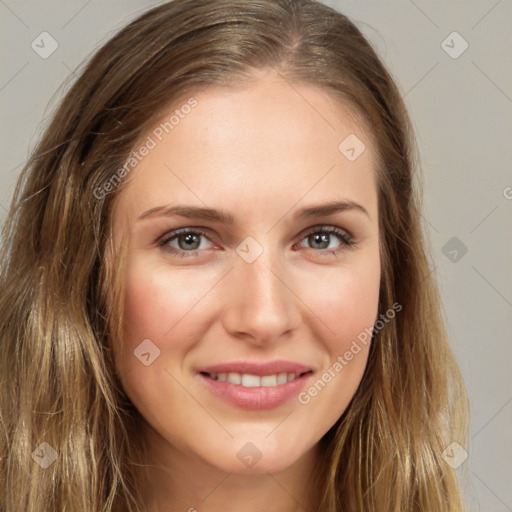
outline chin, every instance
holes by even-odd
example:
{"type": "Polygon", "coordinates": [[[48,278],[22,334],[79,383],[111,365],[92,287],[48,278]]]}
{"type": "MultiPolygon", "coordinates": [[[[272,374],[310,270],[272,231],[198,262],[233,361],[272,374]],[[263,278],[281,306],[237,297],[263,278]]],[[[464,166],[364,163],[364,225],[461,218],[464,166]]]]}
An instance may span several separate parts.
{"type": "Polygon", "coordinates": [[[287,469],[295,464],[309,452],[296,444],[288,446],[278,445],[272,440],[250,442],[247,438],[242,441],[237,439],[231,440],[232,446],[224,450],[216,451],[215,453],[209,452],[206,457],[203,456],[207,463],[219,469],[223,472],[244,475],[250,474],[259,475],[278,473],[287,469]]]}

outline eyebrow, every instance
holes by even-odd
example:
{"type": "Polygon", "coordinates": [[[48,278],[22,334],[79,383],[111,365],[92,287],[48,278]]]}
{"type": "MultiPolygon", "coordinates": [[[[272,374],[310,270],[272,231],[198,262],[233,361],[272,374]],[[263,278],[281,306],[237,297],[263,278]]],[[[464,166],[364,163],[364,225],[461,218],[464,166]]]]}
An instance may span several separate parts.
{"type": "MultiPolygon", "coordinates": [[[[234,224],[234,218],[232,214],[216,209],[179,204],[174,206],[162,206],[151,208],[140,215],[136,221],[140,221],[161,216],[177,216],[194,219],[198,219],[217,222],[228,225],[234,224]]],[[[327,216],[346,211],[355,211],[363,213],[370,219],[371,218],[367,210],[361,205],[353,201],[348,200],[346,201],[338,201],[314,205],[298,210],[293,217],[298,220],[315,217],[327,216]]]]}

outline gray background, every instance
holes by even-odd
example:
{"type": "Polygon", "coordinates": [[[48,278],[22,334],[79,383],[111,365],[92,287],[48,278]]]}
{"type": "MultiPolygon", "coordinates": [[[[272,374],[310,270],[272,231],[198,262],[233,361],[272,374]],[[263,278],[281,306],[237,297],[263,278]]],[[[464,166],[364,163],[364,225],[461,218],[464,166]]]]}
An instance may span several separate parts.
{"type": "MultiPolygon", "coordinates": [[[[457,471],[466,470],[470,477],[465,486],[467,511],[512,512],[512,271],[512,30],[512,0],[446,1],[356,1],[333,0],[325,2],[350,16],[375,46],[396,79],[411,114],[419,143],[424,173],[425,206],[424,217],[433,244],[434,268],[441,288],[451,342],[467,383],[471,404],[471,440],[467,449],[470,457],[457,471]],[[458,56],[464,47],[464,40],[470,46],[458,56]],[[462,36],[449,36],[454,30],[462,36]]],[[[102,1],[28,1],[0,0],[1,48],[0,108],[1,114],[0,222],[4,222],[18,173],[46,123],[51,110],[47,107],[58,87],[89,54],[133,17],[159,2],[146,0],[102,1]],[[30,45],[44,30],[58,42],[57,51],[42,59],[30,45]]]]}

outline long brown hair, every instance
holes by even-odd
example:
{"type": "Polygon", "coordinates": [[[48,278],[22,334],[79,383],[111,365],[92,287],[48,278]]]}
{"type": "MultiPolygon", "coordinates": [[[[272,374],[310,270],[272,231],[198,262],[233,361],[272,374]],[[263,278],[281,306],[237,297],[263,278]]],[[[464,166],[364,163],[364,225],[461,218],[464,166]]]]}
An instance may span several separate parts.
{"type": "Polygon", "coordinates": [[[120,334],[123,266],[108,261],[112,250],[112,212],[126,179],[105,191],[105,185],[115,178],[142,137],[176,101],[212,84],[235,88],[251,79],[252,71],[270,66],[288,81],[318,85],[345,105],[351,105],[370,128],[376,147],[382,272],[379,306],[381,314],[399,303],[403,309],[383,330],[375,333],[364,377],[348,409],[324,437],[325,460],[318,478],[321,499],[316,509],[331,512],[461,511],[463,506],[455,471],[443,460],[442,452],[453,441],[465,446],[468,416],[465,389],[447,340],[437,287],[433,276],[420,217],[421,193],[413,131],[399,91],[375,52],[354,24],[341,13],[312,0],[175,0],[149,10],[119,32],[95,53],[60,103],[51,122],[21,173],[4,231],[0,262],[0,422],[0,508],[5,512],[144,510],[135,473],[140,447],[136,443],[137,413],[124,393],[115,372],[110,346],[120,334]],[[46,461],[46,469],[35,463],[38,456],[46,461]]]}

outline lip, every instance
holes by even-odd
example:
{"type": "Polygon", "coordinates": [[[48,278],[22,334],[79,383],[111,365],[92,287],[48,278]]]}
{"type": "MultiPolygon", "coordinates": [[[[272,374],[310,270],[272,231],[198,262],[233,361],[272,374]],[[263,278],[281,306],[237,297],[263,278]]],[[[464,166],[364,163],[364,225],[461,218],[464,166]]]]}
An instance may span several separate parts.
{"type": "Polygon", "coordinates": [[[272,375],[279,373],[292,373],[301,374],[312,370],[312,368],[298,363],[284,360],[276,360],[263,363],[252,361],[245,361],[226,363],[202,367],[198,369],[199,373],[203,372],[211,374],[214,373],[242,373],[260,376],[272,375]]]}
{"type": "Polygon", "coordinates": [[[208,388],[212,393],[236,407],[248,410],[262,410],[275,408],[287,402],[298,394],[312,377],[313,371],[311,367],[288,361],[274,361],[266,363],[246,362],[237,362],[214,365],[198,369],[198,377],[208,388]],[[304,374],[289,382],[270,387],[263,386],[250,388],[224,381],[214,380],[206,376],[205,373],[234,373],[249,374],[261,376],[283,373],[289,373],[304,374]]]}

